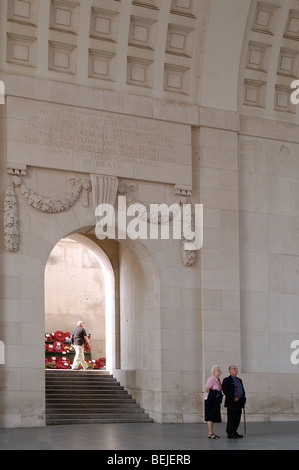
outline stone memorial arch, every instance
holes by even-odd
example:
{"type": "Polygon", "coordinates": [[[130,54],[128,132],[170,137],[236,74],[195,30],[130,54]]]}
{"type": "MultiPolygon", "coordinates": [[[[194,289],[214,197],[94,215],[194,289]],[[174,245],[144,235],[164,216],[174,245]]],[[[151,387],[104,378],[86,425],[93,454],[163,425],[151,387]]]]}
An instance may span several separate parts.
{"type": "Polygon", "coordinates": [[[51,250],[64,236],[73,237],[92,248],[106,268],[111,297],[108,318],[113,322],[108,346],[109,368],[157,422],[203,423],[203,387],[213,364],[221,364],[224,377],[230,363],[236,363],[246,384],[248,420],[298,419],[298,356],[296,347],[299,334],[298,297],[299,118],[298,107],[291,99],[292,82],[298,78],[299,30],[298,0],[4,0],[0,1],[0,212],[3,223],[0,244],[0,427],[28,427],[45,425],[44,314],[44,271],[51,250]],[[203,205],[203,246],[198,250],[186,250],[185,239],[130,239],[120,230],[108,241],[97,238],[98,204],[108,203],[118,210],[119,197],[126,197],[126,204],[140,204],[148,210],[149,204],[203,205]]]}

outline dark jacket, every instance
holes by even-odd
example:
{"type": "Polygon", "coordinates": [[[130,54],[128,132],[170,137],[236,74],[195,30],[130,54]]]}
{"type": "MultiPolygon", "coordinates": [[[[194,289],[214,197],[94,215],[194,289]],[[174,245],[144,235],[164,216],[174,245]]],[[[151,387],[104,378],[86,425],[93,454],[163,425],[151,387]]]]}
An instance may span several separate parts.
{"type": "MultiPolygon", "coordinates": [[[[233,377],[230,375],[231,376],[225,378],[222,383],[222,389],[225,396],[224,406],[227,407],[237,402],[234,401],[235,395],[235,385],[233,377]]],[[[243,409],[244,405],[245,407],[246,398],[244,386],[242,381],[238,376],[238,380],[240,381],[243,391],[243,395],[242,396],[237,403],[239,403],[243,409]]]]}
{"type": "Polygon", "coordinates": [[[81,345],[81,346],[86,344],[86,341],[84,337],[87,336],[86,330],[82,327],[78,326],[73,329],[71,336],[71,343],[75,345],[81,345]]]}

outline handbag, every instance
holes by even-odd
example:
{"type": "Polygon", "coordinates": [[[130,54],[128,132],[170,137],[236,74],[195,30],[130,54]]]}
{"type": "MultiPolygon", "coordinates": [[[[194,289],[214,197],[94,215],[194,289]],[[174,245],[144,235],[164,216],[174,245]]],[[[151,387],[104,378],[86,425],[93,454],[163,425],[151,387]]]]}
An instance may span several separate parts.
{"type": "Polygon", "coordinates": [[[208,400],[211,402],[213,402],[222,403],[223,395],[223,393],[221,391],[210,389],[209,392],[207,399],[208,400]]]}

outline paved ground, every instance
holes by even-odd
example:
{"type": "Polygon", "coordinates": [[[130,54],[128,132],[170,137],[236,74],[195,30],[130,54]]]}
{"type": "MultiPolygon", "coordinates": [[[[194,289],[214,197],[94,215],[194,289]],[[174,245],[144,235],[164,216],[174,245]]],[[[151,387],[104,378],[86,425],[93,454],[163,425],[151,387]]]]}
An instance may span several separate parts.
{"type": "MultiPolygon", "coordinates": [[[[209,450],[299,450],[299,422],[274,422],[270,423],[247,423],[247,436],[241,439],[235,440],[228,440],[225,432],[225,423],[215,425],[214,430],[221,438],[213,441],[207,438],[207,426],[203,424],[159,424],[155,423],[133,424],[104,424],[57,426],[48,426],[44,428],[0,429],[0,450],[97,450],[114,451],[123,450],[137,451],[141,450],[174,452],[179,451],[209,450]]],[[[243,424],[241,424],[238,432],[243,433],[243,424]]]]}

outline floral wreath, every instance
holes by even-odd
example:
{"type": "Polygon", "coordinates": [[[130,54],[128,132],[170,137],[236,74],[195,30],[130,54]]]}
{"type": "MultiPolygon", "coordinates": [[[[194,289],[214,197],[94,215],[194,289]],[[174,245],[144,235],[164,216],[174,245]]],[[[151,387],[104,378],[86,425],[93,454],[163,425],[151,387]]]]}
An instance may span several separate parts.
{"type": "Polygon", "coordinates": [[[63,332],[58,330],[54,333],[54,337],[56,341],[64,341],[65,339],[66,334],[63,332]]]}
{"type": "Polygon", "coordinates": [[[100,367],[104,367],[106,364],[106,358],[101,358],[96,362],[98,362],[98,366],[100,367]]]}
{"type": "Polygon", "coordinates": [[[70,361],[69,358],[65,357],[61,357],[57,359],[57,367],[60,369],[68,369],[70,365],[70,361]]]}
{"type": "MultiPolygon", "coordinates": [[[[45,358],[45,366],[46,368],[55,369],[66,369],[70,368],[71,363],[72,363],[69,358],[65,356],[61,357],[54,356],[50,356],[45,358]]],[[[98,369],[104,367],[106,364],[106,358],[104,357],[97,360],[94,359],[87,361],[88,365],[90,369],[98,369]]],[[[80,369],[81,367],[81,363],[79,367],[80,369]]]]}
{"type": "Polygon", "coordinates": [[[94,359],[87,361],[89,365],[90,365],[92,369],[98,369],[98,361],[94,359]]]}
{"type": "Polygon", "coordinates": [[[64,344],[62,342],[56,341],[53,345],[53,349],[57,352],[63,352],[64,350],[64,344]]]}
{"type": "Polygon", "coordinates": [[[55,369],[57,368],[56,357],[48,357],[46,358],[45,359],[45,367],[48,368],[55,369]]]}

